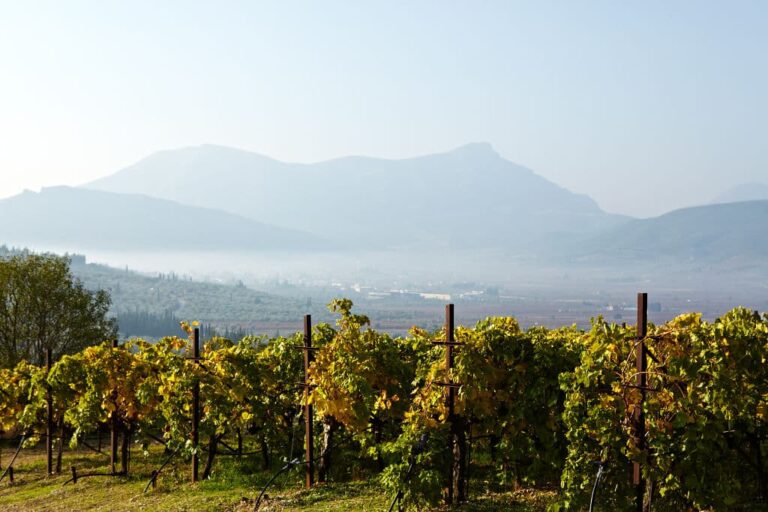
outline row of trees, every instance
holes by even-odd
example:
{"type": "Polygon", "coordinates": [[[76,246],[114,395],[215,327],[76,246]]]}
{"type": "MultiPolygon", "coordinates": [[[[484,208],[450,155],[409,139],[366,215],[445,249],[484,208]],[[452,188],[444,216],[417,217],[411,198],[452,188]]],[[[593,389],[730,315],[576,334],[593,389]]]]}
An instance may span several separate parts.
{"type": "Polygon", "coordinates": [[[181,319],[176,316],[172,310],[168,309],[161,313],[154,313],[150,311],[135,310],[133,311],[122,311],[118,313],[116,319],[121,335],[127,337],[134,336],[162,337],[178,331],[181,319]]]}
{"type": "Polygon", "coordinates": [[[709,324],[693,313],[649,329],[648,398],[642,402],[635,381],[636,329],[596,320],[589,332],[574,328],[522,330],[513,318],[488,318],[471,327],[456,327],[457,348],[453,368],[448,372],[444,352],[445,332],[414,329],[408,337],[396,338],[369,328],[369,318],[353,313],[350,300],[336,300],[330,307],[339,316],[335,326],[320,324],[312,331],[316,357],[309,370],[310,387],[307,395],[299,383],[302,379],[301,335],[285,338],[246,337],[237,342],[215,337],[206,341],[199,361],[190,360],[190,339],[168,337],[155,344],[134,339],[118,349],[104,343],[61,358],[48,374],[44,368],[24,361],[0,371],[0,415],[5,431],[29,432],[34,443],[44,421],[47,389],[52,391],[55,424],[75,445],[116,418],[123,435],[124,454],[132,441],[144,444],[160,438],[170,451],[206,453],[203,477],[210,476],[222,447],[246,442],[269,468],[275,458],[294,458],[300,451],[302,406],[307,399],[315,406],[314,432],[320,448],[319,481],[334,475],[334,454],[345,450],[344,465],[379,474],[383,484],[394,494],[400,491],[404,505],[419,509],[439,502],[447,489],[446,468],[455,462],[448,437],[460,434],[492,469],[482,477],[500,486],[562,483],[562,499],[554,508],[578,510],[586,507],[595,476],[595,460],[606,467],[599,494],[602,510],[632,510],[635,493],[628,480],[630,462],[640,460],[655,510],[746,510],[768,502],[766,415],[768,411],[768,318],[740,308],[709,324]],[[191,446],[191,392],[196,382],[200,385],[202,447],[191,446]],[[637,407],[643,407],[647,425],[643,451],[633,436],[632,421],[637,407]],[[445,383],[457,383],[454,417],[450,419],[445,400],[445,383]]]}

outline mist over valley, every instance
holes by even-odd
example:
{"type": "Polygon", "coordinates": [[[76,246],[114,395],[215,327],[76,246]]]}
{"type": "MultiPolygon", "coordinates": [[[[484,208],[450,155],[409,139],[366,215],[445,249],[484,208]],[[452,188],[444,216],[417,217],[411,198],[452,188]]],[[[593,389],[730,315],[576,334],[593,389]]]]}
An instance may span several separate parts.
{"type": "MultiPolygon", "coordinates": [[[[205,296],[185,291],[183,302],[174,297],[173,285],[143,308],[159,313],[166,311],[226,328],[244,328],[261,332],[297,328],[302,309],[331,322],[324,305],[334,297],[349,296],[383,328],[402,333],[415,323],[439,322],[442,303],[457,302],[459,315],[472,322],[489,315],[516,315],[524,325],[586,323],[598,314],[617,320],[631,317],[632,297],[637,290],[650,290],[655,303],[652,319],[663,321],[692,308],[714,318],[735,301],[754,309],[766,308],[768,269],[768,200],[749,200],[684,208],[654,218],[638,219],[605,213],[589,196],[575,194],[498,155],[489,144],[470,144],[445,153],[402,160],[351,157],[313,164],[288,164],[258,154],[216,146],[202,146],[161,152],[84,187],[55,187],[0,200],[0,237],[7,245],[61,253],[83,253],[88,261],[137,272],[147,280],[170,274],[224,289],[241,286],[274,297],[272,306],[284,308],[284,314],[233,293],[229,315],[204,309],[205,296]]],[[[106,281],[83,271],[90,286],[107,286],[113,293],[115,312],[137,310],[136,298],[115,293],[122,276],[104,269],[106,281]]]]}

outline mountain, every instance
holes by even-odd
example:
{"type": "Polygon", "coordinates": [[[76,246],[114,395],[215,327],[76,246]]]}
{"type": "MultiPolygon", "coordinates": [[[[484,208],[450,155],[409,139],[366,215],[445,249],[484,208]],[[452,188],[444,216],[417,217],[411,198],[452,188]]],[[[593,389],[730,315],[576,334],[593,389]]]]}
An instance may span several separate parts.
{"type": "Polygon", "coordinates": [[[711,203],[723,203],[738,202],[760,200],[768,200],[768,185],[760,183],[746,183],[734,187],[724,192],[713,199],[711,203]]]}
{"type": "Polygon", "coordinates": [[[355,156],[312,164],[285,163],[257,154],[229,148],[207,145],[156,153],[115,174],[88,184],[86,188],[123,193],[137,193],[203,207],[220,209],[260,221],[313,233],[326,238],[363,247],[523,247],[538,239],[560,233],[592,233],[624,222],[626,218],[604,213],[590,197],[572,193],[550,182],[526,168],[505,160],[487,143],[467,145],[446,153],[399,160],[390,160],[355,156]]]}
{"type": "Polygon", "coordinates": [[[122,194],[66,187],[43,188],[40,193],[26,191],[16,196],[0,201],[0,242],[71,249],[219,249],[302,250],[328,247],[328,243],[312,235],[268,225],[228,213],[132,194],[122,194]]]}
{"type": "Polygon", "coordinates": [[[662,263],[667,260],[682,263],[693,262],[747,264],[765,261],[768,256],[768,201],[751,201],[703,206],[681,209],[650,219],[633,220],[618,228],[611,229],[597,236],[582,242],[571,249],[575,261],[662,263]]]}

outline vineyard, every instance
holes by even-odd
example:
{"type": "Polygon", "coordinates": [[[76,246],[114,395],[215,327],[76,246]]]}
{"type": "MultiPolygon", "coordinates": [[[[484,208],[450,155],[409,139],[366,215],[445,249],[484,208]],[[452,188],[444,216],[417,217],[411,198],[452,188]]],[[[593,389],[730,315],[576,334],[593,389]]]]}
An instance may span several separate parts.
{"type": "Polygon", "coordinates": [[[454,326],[454,305],[446,306],[445,327],[434,332],[414,327],[408,336],[396,337],[371,329],[369,318],[353,311],[351,300],[339,299],[329,305],[337,323],[313,325],[306,316],[304,332],[287,337],[201,338],[196,324],[182,324],[189,337],[167,337],[153,344],[136,338],[119,345],[110,341],[38,366],[26,361],[0,371],[0,426],[6,438],[18,443],[11,456],[3,452],[1,485],[12,485],[14,460],[26,450],[45,444],[45,474],[72,473],[65,485],[78,486],[85,479],[137,478],[138,492],[157,493],[171,464],[188,464],[188,481],[209,480],[218,466],[245,458],[274,476],[252,487],[247,506],[254,511],[264,506],[271,485],[290,474],[300,475],[304,486],[318,494],[328,482],[374,479],[387,496],[382,510],[419,510],[468,502],[487,491],[532,488],[558,489],[549,510],[671,511],[768,509],[768,315],[737,308],[710,322],[691,312],[660,326],[647,323],[647,296],[639,293],[636,325],[612,324],[596,317],[587,331],[575,327],[522,329],[513,317],[492,317],[471,326],[454,326]],[[64,459],[63,444],[96,450],[104,434],[109,463],[91,473],[64,459]],[[159,463],[153,469],[140,462],[143,456],[159,463]]]}

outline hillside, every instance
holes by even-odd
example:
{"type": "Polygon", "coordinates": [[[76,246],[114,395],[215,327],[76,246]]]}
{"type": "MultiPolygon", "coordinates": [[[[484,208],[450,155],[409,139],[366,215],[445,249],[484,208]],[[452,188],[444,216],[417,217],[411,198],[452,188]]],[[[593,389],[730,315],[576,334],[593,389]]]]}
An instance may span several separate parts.
{"type": "Polygon", "coordinates": [[[587,196],[574,194],[546,180],[528,169],[505,160],[487,144],[470,144],[449,152],[402,160],[350,157],[313,164],[289,164],[245,151],[207,145],[157,153],[115,174],[88,184],[88,188],[124,193],[139,193],[205,207],[219,208],[260,221],[306,231],[348,244],[365,247],[523,247],[538,239],[557,233],[591,233],[624,222],[624,217],[606,214],[587,196]]]}
{"type": "MultiPolygon", "coordinates": [[[[304,314],[311,313],[319,321],[328,321],[332,318],[323,302],[305,298],[287,297],[255,290],[240,283],[205,282],[174,274],[151,274],[86,262],[85,255],[69,255],[71,273],[81,281],[88,290],[107,290],[112,300],[111,315],[119,318],[127,314],[138,314],[154,317],[159,321],[172,317],[176,320],[160,322],[164,325],[163,335],[182,335],[177,320],[198,321],[222,330],[229,328],[241,328],[251,332],[274,334],[274,326],[288,324],[299,328],[304,314]]],[[[26,249],[21,250],[0,245],[0,259],[27,253],[26,249]]],[[[127,332],[131,335],[144,335],[148,332],[127,332]]]]}
{"type": "MultiPolygon", "coordinates": [[[[112,313],[116,315],[137,311],[160,315],[167,311],[184,320],[195,320],[223,327],[239,326],[250,327],[255,324],[294,323],[298,326],[304,314],[310,312],[317,316],[328,317],[323,304],[317,304],[317,311],[307,311],[306,301],[264,293],[241,285],[195,281],[174,275],[150,275],[116,269],[103,265],[88,264],[72,266],[73,274],[81,279],[89,289],[104,289],[110,292],[113,303],[112,313]]],[[[167,334],[181,334],[174,331],[167,334]]]]}
{"type": "Polygon", "coordinates": [[[65,187],[43,188],[40,193],[26,192],[0,201],[0,243],[70,250],[93,249],[179,249],[312,250],[329,247],[328,243],[312,235],[264,224],[239,216],[211,209],[196,207],[134,194],[122,194],[65,187]]]}
{"type": "Polygon", "coordinates": [[[662,263],[671,260],[681,264],[688,262],[701,262],[737,265],[764,262],[768,256],[768,201],[751,201],[694,207],[677,210],[658,217],[631,221],[621,228],[610,230],[596,237],[578,243],[571,249],[575,260],[584,261],[619,263],[629,261],[662,263]]]}

